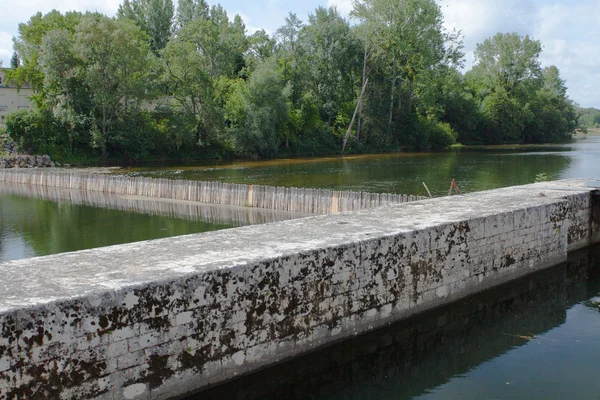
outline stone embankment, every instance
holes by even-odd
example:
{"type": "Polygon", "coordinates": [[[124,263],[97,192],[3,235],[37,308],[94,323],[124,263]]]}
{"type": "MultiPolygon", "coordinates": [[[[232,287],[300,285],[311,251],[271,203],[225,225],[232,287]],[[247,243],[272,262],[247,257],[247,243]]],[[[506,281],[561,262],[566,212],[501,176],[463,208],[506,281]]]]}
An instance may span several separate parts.
{"type": "Polygon", "coordinates": [[[9,138],[7,134],[0,134],[0,155],[5,154],[7,155],[0,158],[0,168],[38,168],[53,167],[57,166],[48,155],[32,155],[20,154],[20,151],[16,143],[9,138]]]}
{"type": "Polygon", "coordinates": [[[0,168],[40,168],[55,167],[56,163],[52,161],[48,155],[18,155],[12,156],[0,157],[0,168]]]}

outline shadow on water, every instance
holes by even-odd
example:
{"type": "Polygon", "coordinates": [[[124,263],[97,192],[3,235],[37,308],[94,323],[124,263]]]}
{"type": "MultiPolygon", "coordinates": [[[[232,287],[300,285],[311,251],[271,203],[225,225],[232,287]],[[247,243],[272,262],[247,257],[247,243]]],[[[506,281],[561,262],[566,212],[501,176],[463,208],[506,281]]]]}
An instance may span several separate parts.
{"type": "MultiPolygon", "coordinates": [[[[483,364],[515,349],[521,349],[539,336],[566,323],[569,308],[598,294],[600,290],[600,245],[571,255],[567,263],[464,300],[374,332],[363,335],[291,361],[236,380],[188,398],[186,400],[230,399],[234,400],[271,399],[409,399],[427,394],[457,377],[463,376],[483,364]]],[[[459,398],[485,398],[463,393],[459,398]]],[[[500,398],[515,398],[513,394],[500,398]]]]}
{"type": "Polygon", "coordinates": [[[106,194],[101,192],[69,190],[36,186],[2,183],[0,187],[0,262],[11,260],[132,242],[209,231],[254,224],[259,224],[301,217],[305,214],[271,210],[262,210],[245,207],[234,207],[190,202],[106,194]]]}

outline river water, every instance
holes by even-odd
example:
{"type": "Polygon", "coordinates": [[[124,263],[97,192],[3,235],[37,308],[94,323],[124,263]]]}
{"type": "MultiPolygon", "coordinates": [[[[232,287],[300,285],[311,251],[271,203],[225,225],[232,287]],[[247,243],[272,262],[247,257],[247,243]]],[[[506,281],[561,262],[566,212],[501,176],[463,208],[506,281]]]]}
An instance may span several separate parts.
{"type": "Polygon", "coordinates": [[[233,183],[249,183],[275,186],[320,188],[417,195],[427,195],[423,181],[434,195],[446,195],[453,178],[461,189],[468,192],[532,183],[538,174],[544,174],[550,180],[568,178],[600,178],[600,134],[579,135],[573,143],[558,145],[520,146],[516,145],[469,148],[436,153],[398,153],[337,157],[308,158],[212,163],[204,165],[147,167],[132,168],[124,172],[133,175],[178,179],[215,180],[233,183]]]}
{"type": "Polygon", "coordinates": [[[209,231],[296,218],[305,216],[304,214],[239,207],[202,204],[191,202],[112,195],[99,192],[86,192],[24,185],[0,183],[0,262],[5,261],[133,242],[209,231]]]}
{"type": "MultiPolygon", "coordinates": [[[[286,159],[257,161],[214,162],[208,165],[135,168],[120,172],[135,175],[183,179],[216,180],[234,183],[251,183],[258,184],[425,195],[424,181],[435,195],[446,195],[451,181],[455,179],[462,191],[475,191],[534,182],[537,174],[544,174],[548,180],[575,177],[600,179],[600,135],[582,135],[572,143],[562,145],[485,147],[436,153],[404,153],[301,159],[286,159]]],[[[77,193],[61,194],[51,190],[41,191],[35,188],[22,188],[0,184],[0,262],[10,260],[144,240],[222,229],[249,224],[293,218],[302,215],[275,215],[245,210],[224,210],[208,206],[187,208],[181,205],[175,210],[162,204],[137,205],[116,197],[77,193]]]]}

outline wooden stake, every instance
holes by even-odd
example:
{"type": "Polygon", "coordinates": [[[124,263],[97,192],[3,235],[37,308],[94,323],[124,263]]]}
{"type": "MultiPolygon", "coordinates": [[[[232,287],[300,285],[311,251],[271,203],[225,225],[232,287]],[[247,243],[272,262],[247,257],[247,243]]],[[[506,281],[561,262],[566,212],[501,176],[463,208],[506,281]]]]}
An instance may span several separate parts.
{"type": "Polygon", "coordinates": [[[429,190],[426,184],[424,183],[426,182],[422,182],[429,196],[429,198],[432,198],[431,192],[429,190]]]}

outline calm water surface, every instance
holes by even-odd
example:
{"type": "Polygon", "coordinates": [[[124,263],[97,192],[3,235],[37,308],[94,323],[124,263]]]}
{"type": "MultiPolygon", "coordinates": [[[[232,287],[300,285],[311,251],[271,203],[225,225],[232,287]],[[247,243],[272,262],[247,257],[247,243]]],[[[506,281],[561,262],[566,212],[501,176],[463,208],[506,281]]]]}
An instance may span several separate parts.
{"type": "Polygon", "coordinates": [[[550,180],[566,178],[591,178],[600,179],[600,134],[580,135],[573,143],[559,145],[485,147],[437,153],[402,153],[303,159],[289,159],[216,163],[200,166],[154,167],[128,169],[126,174],[177,179],[216,180],[234,183],[248,183],[281,186],[306,187],[422,195],[427,195],[422,183],[426,183],[435,196],[447,194],[451,180],[455,179],[461,189],[470,192],[535,182],[536,174],[544,173],[550,180]]]}
{"type": "Polygon", "coordinates": [[[157,199],[131,198],[94,192],[85,192],[0,183],[0,262],[125,243],[203,232],[258,223],[263,223],[300,217],[304,215],[239,207],[230,207],[214,205],[200,205],[188,202],[171,202],[157,199]]]}
{"type": "Polygon", "coordinates": [[[240,399],[247,400],[300,400],[443,399],[501,399],[556,400],[569,399],[600,400],[600,308],[600,246],[570,255],[569,262],[540,273],[375,332],[370,333],[287,363],[229,383],[191,397],[186,400],[240,399]]]}

